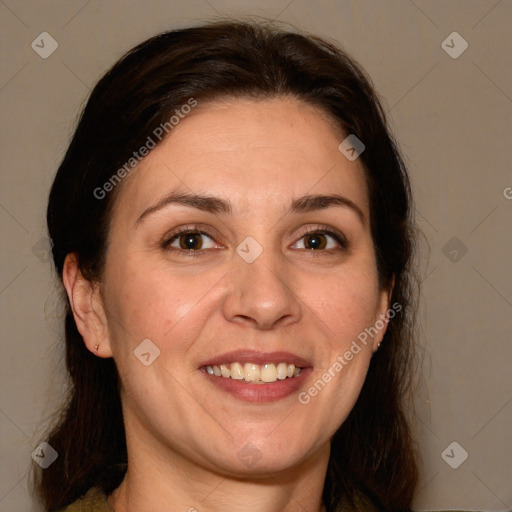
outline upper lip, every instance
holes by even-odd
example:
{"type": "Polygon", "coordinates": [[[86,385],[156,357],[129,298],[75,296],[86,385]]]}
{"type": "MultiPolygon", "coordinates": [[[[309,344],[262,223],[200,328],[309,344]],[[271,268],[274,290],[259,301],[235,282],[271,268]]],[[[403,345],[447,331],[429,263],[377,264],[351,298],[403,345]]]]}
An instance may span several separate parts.
{"type": "Polygon", "coordinates": [[[199,367],[218,365],[232,363],[236,362],[241,363],[252,363],[262,365],[266,363],[272,363],[277,364],[283,362],[289,363],[302,368],[306,368],[312,366],[310,362],[299,356],[290,352],[285,351],[263,352],[245,349],[227,352],[204,361],[199,364],[199,367]]]}

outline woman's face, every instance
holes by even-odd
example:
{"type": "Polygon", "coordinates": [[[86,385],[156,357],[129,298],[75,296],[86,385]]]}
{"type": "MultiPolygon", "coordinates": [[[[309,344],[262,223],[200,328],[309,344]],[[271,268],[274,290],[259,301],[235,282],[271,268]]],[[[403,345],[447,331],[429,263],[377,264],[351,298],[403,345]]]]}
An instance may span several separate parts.
{"type": "Polygon", "coordinates": [[[328,453],[329,441],[353,407],[362,386],[370,359],[385,331],[380,320],[388,307],[388,292],[379,289],[369,221],[369,206],[363,170],[359,160],[349,161],[337,148],[343,138],[318,109],[294,99],[252,100],[231,99],[201,105],[175,127],[168,138],[151,152],[121,185],[112,215],[106,264],[100,288],[109,331],[102,340],[101,356],[113,355],[121,376],[123,406],[129,447],[137,445],[157,461],[175,457],[215,471],[239,474],[266,474],[307,463],[315,455],[328,453]],[[377,323],[382,329],[364,345],[357,336],[377,323]],[[293,376],[293,364],[302,369],[298,376],[293,376]]]}

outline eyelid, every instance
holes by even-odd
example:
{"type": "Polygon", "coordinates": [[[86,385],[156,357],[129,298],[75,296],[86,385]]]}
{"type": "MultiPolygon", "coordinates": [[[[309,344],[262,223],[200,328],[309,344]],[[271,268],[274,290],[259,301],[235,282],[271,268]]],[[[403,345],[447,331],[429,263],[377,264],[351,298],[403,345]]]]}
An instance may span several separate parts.
{"type": "MultiPolygon", "coordinates": [[[[299,232],[297,241],[309,234],[324,234],[329,235],[334,237],[343,248],[348,248],[349,242],[345,234],[341,231],[329,225],[318,224],[312,227],[302,228],[299,232]]],[[[318,252],[327,252],[325,251],[315,251],[318,252]]],[[[294,244],[298,242],[294,242],[294,244]]]]}
{"type": "MultiPolygon", "coordinates": [[[[188,233],[195,233],[207,236],[217,245],[222,245],[216,240],[220,236],[212,231],[209,227],[199,224],[192,224],[177,227],[165,235],[161,244],[164,249],[169,249],[171,242],[179,236],[188,233]]],[[[291,245],[294,245],[305,236],[311,234],[323,234],[331,236],[340,244],[341,248],[346,249],[350,246],[347,238],[343,232],[329,225],[319,224],[300,229],[295,242],[291,245]]],[[[200,249],[187,251],[183,249],[171,248],[176,251],[189,254],[193,253],[197,255],[202,254],[203,252],[212,249],[200,249]]],[[[320,253],[324,252],[328,253],[334,249],[327,249],[319,251],[313,251],[308,249],[307,251],[320,253]]]]}
{"type": "MultiPolygon", "coordinates": [[[[189,233],[196,233],[210,237],[216,244],[221,245],[217,240],[219,236],[207,227],[200,224],[192,224],[188,225],[180,226],[165,234],[162,240],[161,244],[163,248],[168,248],[171,242],[176,238],[181,235],[189,233]]],[[[198,253],[204,251],[200,249],[197,250],[192,251],[198,253]]],[[[181,249],[175,249],[179,251],[181,249]]]]}

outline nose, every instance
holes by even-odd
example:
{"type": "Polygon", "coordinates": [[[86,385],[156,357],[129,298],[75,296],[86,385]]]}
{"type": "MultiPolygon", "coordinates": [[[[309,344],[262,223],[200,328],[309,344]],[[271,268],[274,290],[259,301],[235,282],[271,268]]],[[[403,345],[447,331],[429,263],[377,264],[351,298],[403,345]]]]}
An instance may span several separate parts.
{"type": "Polygon", "coordinates": [[[277,255],[265,250],[253,263],[248,263],[235,254],[233,264],[228,275],[229,282],[228,291],[223,306],[223,313],[226,320],[240,324],[245,324],[261,330],[269,330],[278,326],[282,327],[298,322],[302,316],[301,302],[296,292],[292,289],[290,272],[286,270],[286,265],[277,255]]]}

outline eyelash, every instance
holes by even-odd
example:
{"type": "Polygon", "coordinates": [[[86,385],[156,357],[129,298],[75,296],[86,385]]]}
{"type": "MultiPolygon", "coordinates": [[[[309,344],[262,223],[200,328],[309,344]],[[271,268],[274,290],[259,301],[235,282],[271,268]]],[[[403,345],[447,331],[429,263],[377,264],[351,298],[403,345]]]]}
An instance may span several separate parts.
{"type": "MultiPolygon", "coordinates": [[[[327,226],[320,225],[318,226],[301,231],[297,241],[300,240],[306,236],[314,234],[331,236],[340,246],[340,248],[318,250],[308,249],[299,249],[309,253],[314,256],[322,256],[318,253],[331,254],[336,251],[349,249],[349,242],[343,233],[327,226]]],[[[186,227],[178,231],[173,233],[163,241],[162,246],[163,249],[175,252],[180,256],[191,257],[196,257],[201,255],[206,251],[212,249],[201,249],[197,250],[193,249],[187,250],[170,247],[170,244],[182,235],[193,233],[193,234],[204,235],[214,240],[214,235],[196,225],[186,227]]]]}
{"type": "MultiPolygon", "coordinates": [[[[342,250],[345,250],[349,248],[349,243],[346,237],[342,232],[327,226],[319,225],[318,226],[301,231],[298,239],[301,239],[308,235],[315,234],[319,234],[331,236],[341,247],[342,250]]],[[[310,252],[311,253],[320,253],[318,252],[330,253],[340,249],[328,249],[316,251],[309,249],[302,249],[310,252]]]]}

